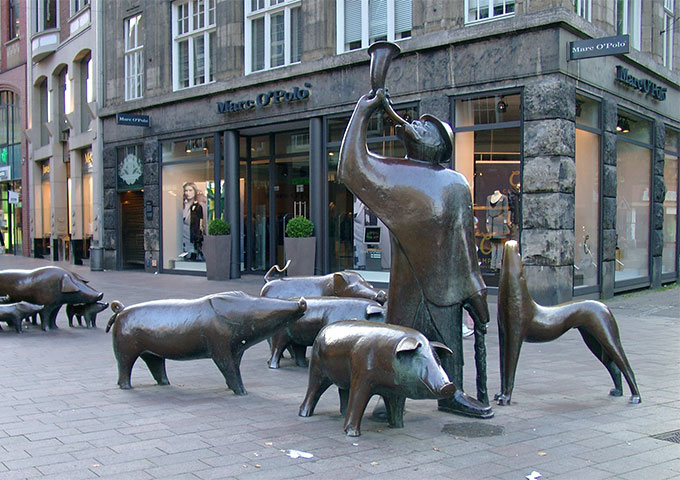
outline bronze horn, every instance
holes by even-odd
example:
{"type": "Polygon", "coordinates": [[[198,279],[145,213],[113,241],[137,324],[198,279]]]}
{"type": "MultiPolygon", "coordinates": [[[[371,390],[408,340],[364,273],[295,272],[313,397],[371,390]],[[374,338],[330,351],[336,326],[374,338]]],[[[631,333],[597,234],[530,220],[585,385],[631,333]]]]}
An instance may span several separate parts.
{"type": "Polygon", "coordinates": [[[367,49],[370,56],[370,68],[369,72],[371,85],[371,96],[375,95],[378,89],[384,88],[388,69],[393,59],[400,54],[401,50],[399,46],[393,43],[385,41],[379,41],[374,43],[367,49]]]}

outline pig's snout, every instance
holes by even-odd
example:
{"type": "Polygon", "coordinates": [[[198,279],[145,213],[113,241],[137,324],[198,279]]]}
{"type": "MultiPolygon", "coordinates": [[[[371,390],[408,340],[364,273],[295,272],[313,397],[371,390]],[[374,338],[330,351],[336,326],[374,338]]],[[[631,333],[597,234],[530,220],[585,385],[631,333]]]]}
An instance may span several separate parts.
{"type": "Polygon", "coordinates": [[[444,385],[443,385],[439,392],[440,396],[443,398],[447,398],[451,397],[456,393],[457,389],[456,385],[450,382],[444,385]]]}
{"type": "Polygon", "coordinates": [[[381,304],[383,304],[385,303],[387,299],[387,295],[385,291],[381,290],[379,291],[378,291],[374,298],[374,300],[381,304]]]}
{"type": "MultiPolygon", "coordinates": [[[[97,301],[103,300],[102,299],[104,295],[103,291],[102,293],[101,291],[98,296],[96,298],[97,301]]],[[[107,305],[103,308],[107,308],[108,307],[108,303],[107,305]]]]}
{"type": "Polygon", "coordinates": [[[301,297],[298,302],[298,307],[302,312],[306,311],[307,307],[307,303],[304,297],[301,297]]]}

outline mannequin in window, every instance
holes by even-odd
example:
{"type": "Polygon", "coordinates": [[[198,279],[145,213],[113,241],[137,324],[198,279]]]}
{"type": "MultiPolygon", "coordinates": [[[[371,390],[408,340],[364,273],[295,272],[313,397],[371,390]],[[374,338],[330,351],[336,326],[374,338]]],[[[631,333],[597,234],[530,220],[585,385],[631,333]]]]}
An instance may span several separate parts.
{"type": "Polygon", "coordinates": [[[509,208],[508,197],[502,193],[498,189],[486,198],[486,224],[487,232],[491,237],[491,248],[490,269],[495,270],[500,269],[501,264],[503,240],[507,239],[510,233],[510,212],[509,208]]]}
{"type": "Polygon", "coordinates": [[[202,247],[204,231],[204,209],[201,203],[197,186],[192,182],[186,182],[183,186],[183,229],[182,233],[183,243],[183,250],[187,255],[183,255],[187,261],[203,260],[202,247]]]}

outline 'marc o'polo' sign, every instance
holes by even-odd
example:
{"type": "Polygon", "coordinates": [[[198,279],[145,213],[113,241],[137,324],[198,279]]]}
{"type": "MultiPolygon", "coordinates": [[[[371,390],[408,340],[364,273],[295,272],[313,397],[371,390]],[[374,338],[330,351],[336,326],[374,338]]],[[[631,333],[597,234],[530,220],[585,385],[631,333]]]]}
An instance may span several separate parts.
{"type": "Polygon", "coordinates": [[[620,83],[638,90],[643,93],[650,96],[655,99],[663,102],[666,98],[667,88],[659,86],[654,82],[648,79],[639,79],[628,72],[628,69],[620,65],[616,65],[616,76],[615,80],[620,83]]]}
{"type": "Polygon", "coordinates": [[[619,54],[629,53],[629,35],[621,35],[616,36],[570,42],[569,47],[570,55],[570,59],[573,60],[619,54]]]}
{"type": "Polygon", "coordinates": [[[290,91],[282,89],[259,93],[254,98],[238,101],[233,101],[229,100],[222,102],[217,101],[217,113],[221,114],[252,110],[252,109],[266,107],[271,105],[296,102],[296,101],[305,100],[309,98],[311,94],[311,84],[305,82],[304,87],[306,88],[295,87],[290,91]]]}

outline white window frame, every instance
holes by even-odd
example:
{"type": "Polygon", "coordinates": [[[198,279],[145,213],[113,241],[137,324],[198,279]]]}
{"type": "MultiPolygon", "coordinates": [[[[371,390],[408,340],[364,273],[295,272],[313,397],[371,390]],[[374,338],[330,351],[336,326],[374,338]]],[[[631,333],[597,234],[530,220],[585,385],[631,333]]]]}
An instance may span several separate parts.
{"type": "Polygon", "coordinates": [[[215,66],[211,62],[212,55],[210,41],[211,34],[216,36],[216,0],[183,0],[172,3],[172,67],[173,91],[214,83],[214,74],[215,66]],[[196,66],[194,62],[194,47],[195,39],[203,37],[203,62],[204,82],[196,83],[195,76],[196,66]],[[188,86],[180,85],[180,51],[179,44],[187,40],[188,72],[188,86]],[[187,16],[182,16],[186,19],[186,31],[179,32],[178,18],[180,7],[186,10],[187,16]],[[197,12],[199,4],[203,6],[202,14],[197,12]],[[202,21],[202,26],[195,27],[195,21],[202,21]]]}
{"type": "MultiPolygon", "coordinates": [[[[301,8],[301,0],[244,0],[245,21],[244,34],[244,65],[246,74],[282,67],[300,62],[300,60],[292,60],[292,39],[291,11],[296,8],[301,8]],[[271,17],[284,12],[284,61],[282,65],[271,66],[271,17]],[[253,22],[264,18],[264,67],[254,71],[253,46],[252,37],[253,31],[253,22]],[[258,3],[254,9],[253,3],[258,3]]],[[[297,35],[302,36],[303,32],[299,31],[297,35]]],[[[297,15],[302,15],[300,10],[297,15]]]]}
{"type": "Polygon", "coordinates": [[[641,48],[641,27],[642,5],[641,0],[617,0],[617,10],[621,5],[622,11],[616,11],[616,18],[617,24],[620,15],[622,18],[622,30],[616,33],[620,35],[629,35],[630,39],[630,45],[638,50],[641,48]]]}
{"type": "Polygon", "coordinates": [[[70,3],[70,11],[72,17],[74,15],[83,9],[90,4],[90,0],[71,0],[70,3]]]}
{"type": "Polygon", "coordinates": [[[673,47],[674,37],[673,32],[675,17],[674,19],[675,0],[664,0],[664,29],[662,33],[663,39],[663,63],[670,71],[673,67],[673,56],[674,52],[673,47]]]}
{"type": "Polygon", "coordinates": [[[574,7],[576,14],[590,22],[592,21],[592,0],[574,0],[574,7]]]}
{"type": "Polygon", "coordinates": [[[476,24],[510,17],[515,15],[516,5],[516,0],[465,0],[465,24],[476,24]],[[479,14],[485,6],[487,9],[488,15],[482,18],[471,18],[470,13],[471,9],[476,5],[476,10],[479,14]],[[502,3],[505,11],[512,4],[512,11],[500,14],[494,14],[494,3],[502,3]]]}
{"type": "Polygon", "coordinates": [[[35,32],[36,33],[42,32],[48,29],[53,29],[59,27],[59,5],[57,1],[58,0],[54,0],[55,6],[55,26],[53,27],[45,28],[45,17],[44,0],[35,0],[35,4],[34,2],[36,16],[34,25],[36,29],[35,32]]]}
{"type": "MultiPolygon", "coordinates": [[[[411,32],[413,27],[412,8],[412,2],[409,0],[384,0],[386,4],[387,40],[393,42],[409,38],[412,36],[400,36],[402,32],[396,32],[396,22],[397,2],[403,2],[405,7],[411,9],[411,32]]],[[[350,51],[357,50],[349,48],[345,39],[345,0],[336,0],[336,20],[337,42],[336,46],[338,54],[350,51]]],[[[359,0],[361,3],[361,45],[358,49],[364,49],[369,47],[371,42],[370,37],[370,9],[369,0],[359,0]]]]}
{"type": "Polygon", "coordinates": [[[124,45],[125,79],[125,101],[135,100],[143,97],[143,79],[144,73],[143,50],[143,46],[140,33],[142,14],[137,14],[124,20],[124,45]],[[130,34],[130,28],[134,23],[134,28],[132,40],[130,34]]]}

